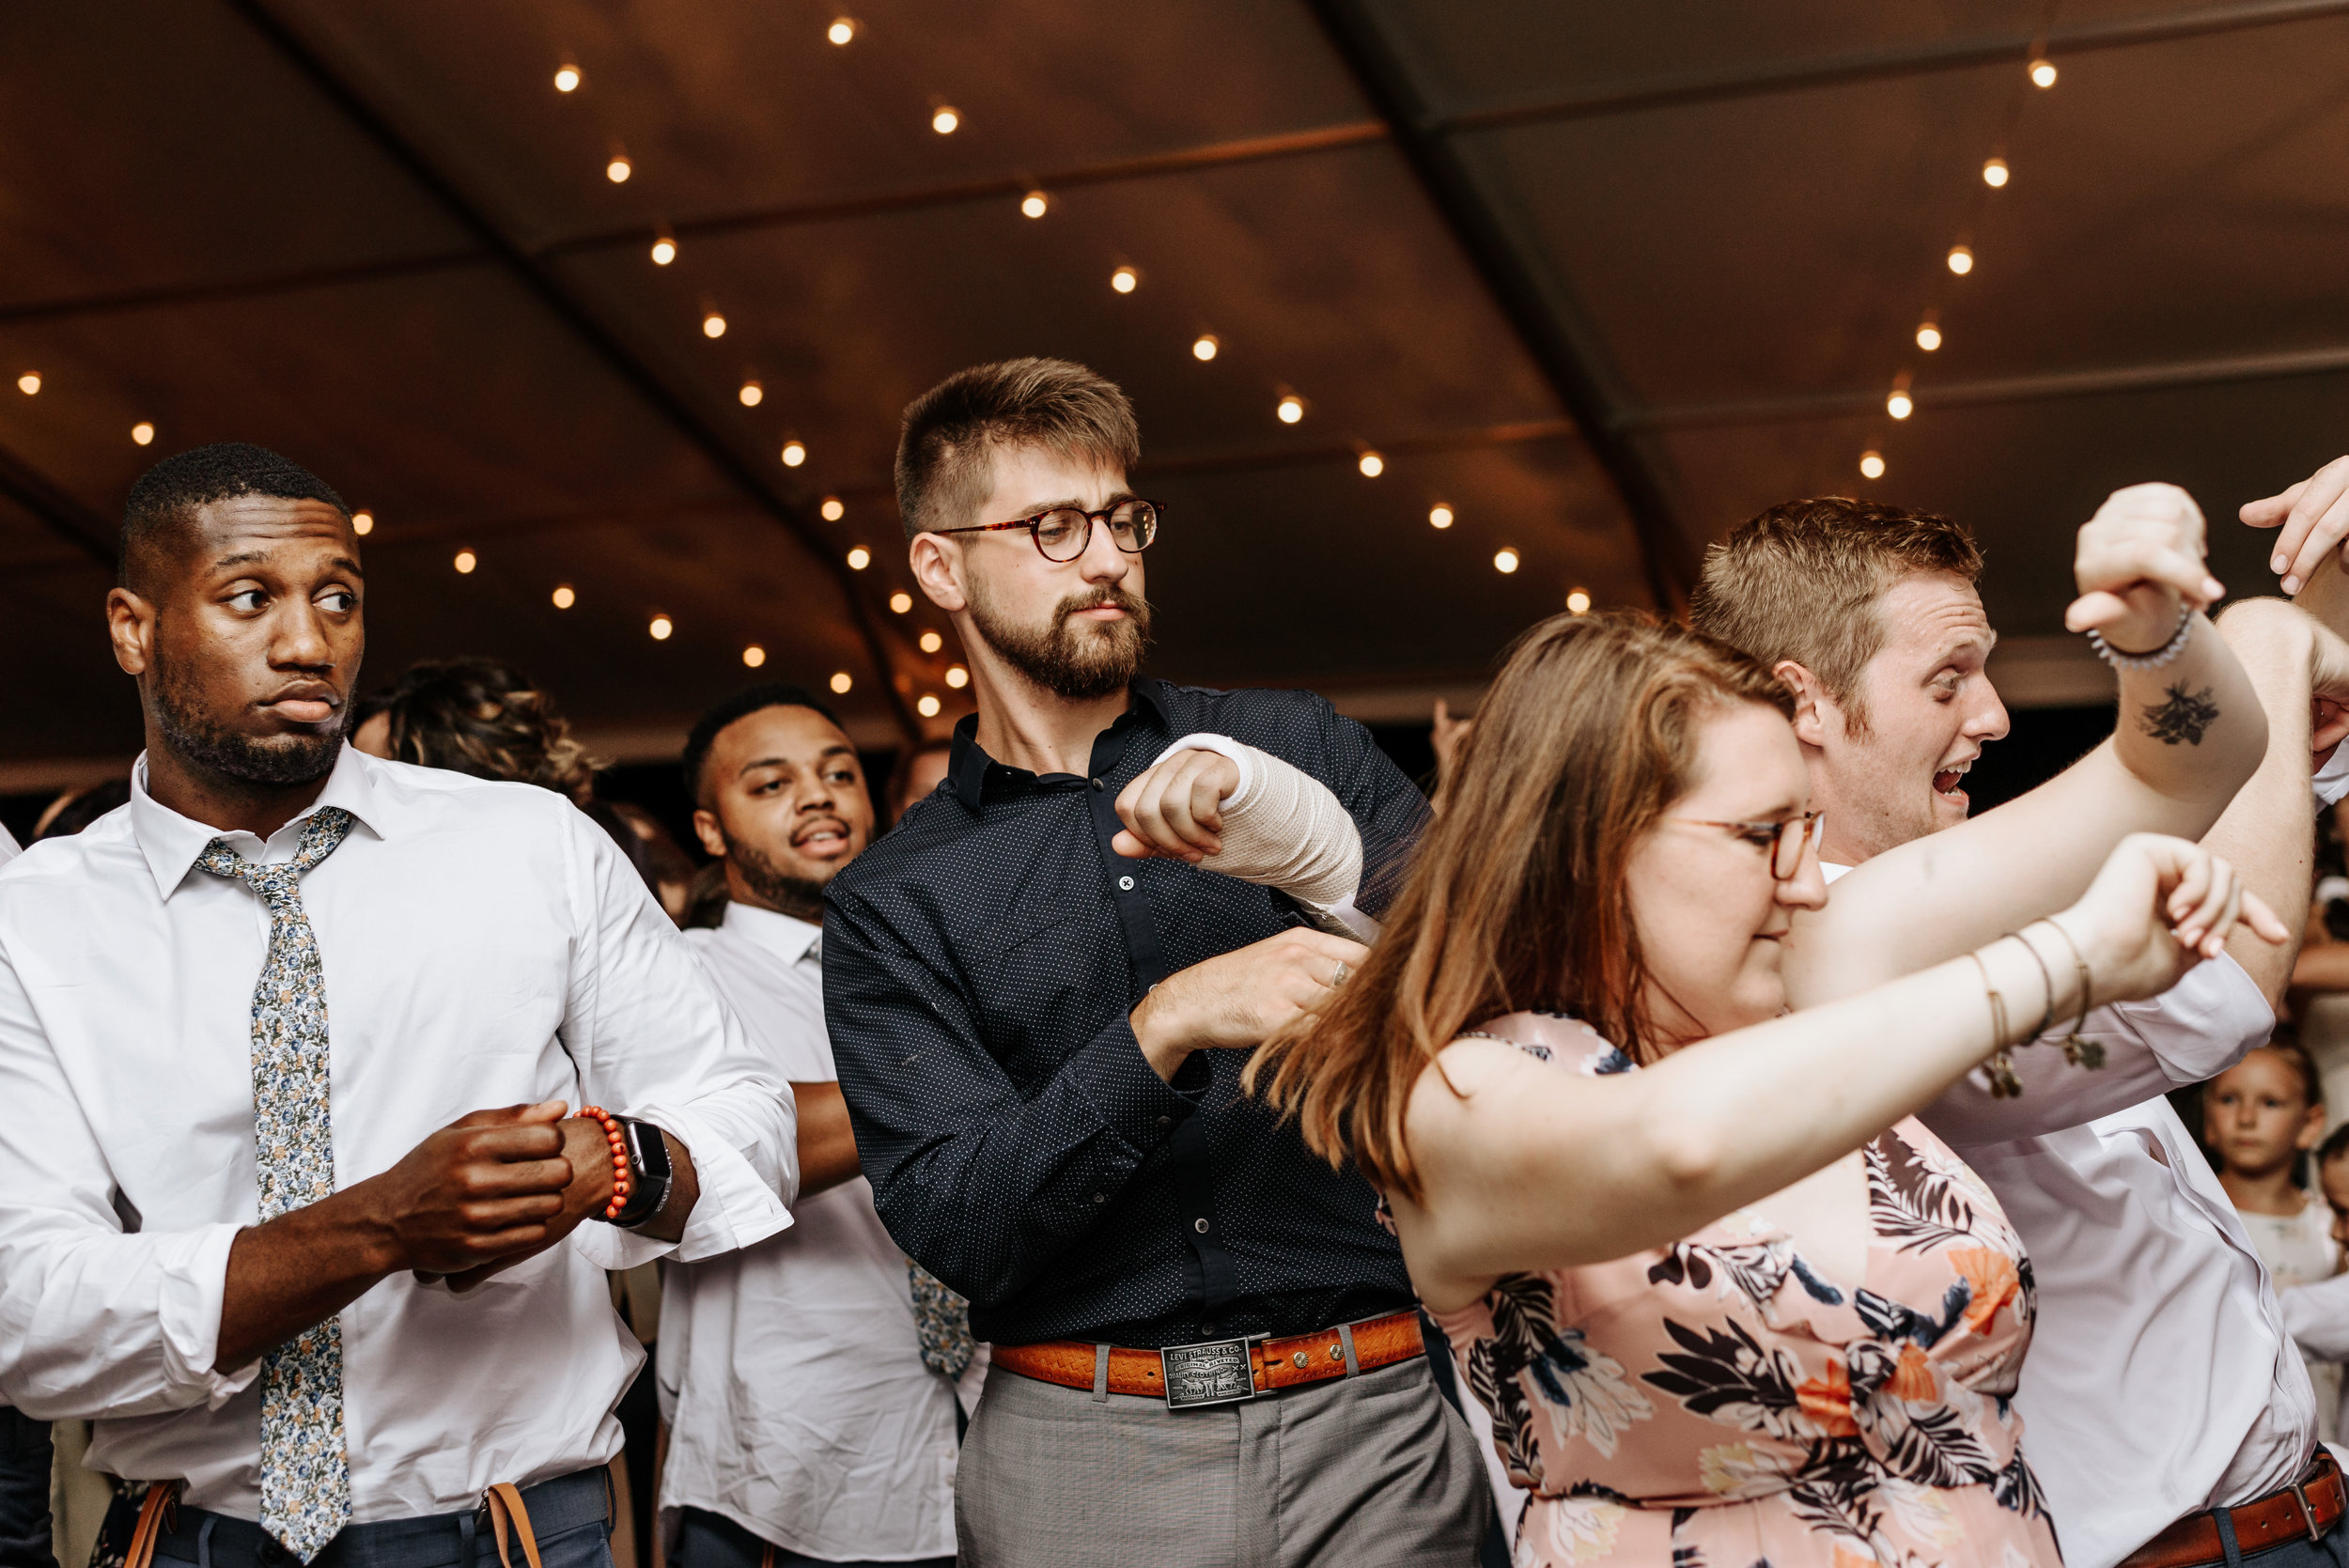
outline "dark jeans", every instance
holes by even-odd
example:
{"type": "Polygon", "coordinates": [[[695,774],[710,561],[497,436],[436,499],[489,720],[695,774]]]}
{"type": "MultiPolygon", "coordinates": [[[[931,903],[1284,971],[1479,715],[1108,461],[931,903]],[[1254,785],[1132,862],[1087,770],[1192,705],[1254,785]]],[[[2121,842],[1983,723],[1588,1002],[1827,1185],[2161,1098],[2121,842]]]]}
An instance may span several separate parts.
{"type": "Polygon", "coordinates": [[[2220,1529],[2222,1546],[2226,1551],[2225,1568],[2349,1568],[2349,1515],[2337,1521],[2319,1542],[2312,1542],[2303,1535],[2250,1554],[2240,1554],[2234,1547],[2232,1524],[2226,1510],[2213,1510],[2220,1529]]]}
{"type": "MultiPolygon", "coordinates": [[[[484,1514],[463,1513],[349,1526],[312,1560],[311,1568],[494,1568],[499,1561],[496,1536],[484,1514]]],[[[612,1568],[608,1480],[599,1467],[525,1488],[521,1492],[544,1568],[612,1568]]],[[[159,1537],[156,1560],[194,1564],[198,1568],[296,1568],[297,1560],[255,1523],[183,1505],[177,1508],[175,1527],[159,1537]]],[[[510,1541],[507,1554],[513,1568],[528,1568],[520,1541],[510,1541]]]]}
{"type": "Polygon", "coordinates": [[[49,1506],[54,1456],[48,1423],[28,1419],[11,1407],[0,1406],[0,1568],[57,1568],[53,1553],[53,1530],[49,1506]]]}
{"type": "Polygon", "coordinates": [[[952,1556],[888,1563],[863,1560],[848,1563],[807,1557],[768,1542],[725,1516],[689,1506],[679,1510],[679,1537],[667,1560],[672,1568],[955,1568],[952,1556]]]}

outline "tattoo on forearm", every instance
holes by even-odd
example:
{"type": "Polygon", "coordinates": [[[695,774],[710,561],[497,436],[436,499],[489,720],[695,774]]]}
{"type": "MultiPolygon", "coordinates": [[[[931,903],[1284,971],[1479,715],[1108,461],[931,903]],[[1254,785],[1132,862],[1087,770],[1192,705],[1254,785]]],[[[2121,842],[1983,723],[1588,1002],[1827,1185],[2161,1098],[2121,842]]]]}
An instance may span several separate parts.
{"type": "Polygon", "coordinates": [[[2196,693],[2189,693],[2183,685],[2169,686],[2164,701],[2145,706],[2142,711],[2142,727],[2147,735],[2170,746],[2182,741],[2198,747],[2208,728],[2221,716],[2218,706],[2211,700],[2214,689],[2207,687],[2196,693]]]}

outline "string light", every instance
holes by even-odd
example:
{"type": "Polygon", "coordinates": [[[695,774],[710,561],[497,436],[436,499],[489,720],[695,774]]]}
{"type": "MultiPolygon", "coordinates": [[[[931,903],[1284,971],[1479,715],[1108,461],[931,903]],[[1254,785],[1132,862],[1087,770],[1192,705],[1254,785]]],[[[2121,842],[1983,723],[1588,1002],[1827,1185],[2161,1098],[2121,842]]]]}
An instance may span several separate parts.
{"type": "Polygon", "coordinates": [[[1503,548],[1494,555],[1493,564],[1496,569],[1504,574],[1510,574],[1517,571],[1520,564],[1520,556],[1514,548],[1503,548]]]}
{"type": "Polygon", "coordinates": [[[861,545],[852,548],[847,552],[846,560],[850,569],[861,571],[866,568],[870,564],[872,557],[870,551],[861,545]]]}
{"type": "Polygon", "coordinates": [[[807,450],[804,443],[795,438],[786,442],[780,451],[780,458],[785,466],[794,468],[803,465],[807,457],[807,450]]]}
{"type": "Polygon", "coordinates": [[[552,590],[552,602],[559,610],[566,610],[572,607],[576,601],[576,593],[570,584],[559,584],[552,590]]]}
{"type": "Polygon", "coordinates": [[[1886,463],[1880,453],[1872,449],[1862,453],[1858,466],[1863,477],[1873,480],[1881,478],[1886,471],[1886,463]]]}
{"type": "Polygon", "coordinates": [[[1439,530],[1449,529],[1455,520],[1455,509],[1447,504],[1439,502],[1432,506],[1428,514],[1428,520],[1431,526],[1439,530]]]}
{"type": "Polygon", "coordinates": [[[1363,476],[1374,478],[1380,476],[1385,469],[1382,456],[1375,451],[1363,451],[1358,458],[1358,469],[1363,476]]]}
{"type": "Polygon", "coordinates": [[[853,683],[851,675],[846,671],[834,673],[830,678],[829,684],[831,691],[836,694],[846,694],[851,690],[853,683]]]}
{"type": "Polygon", "coordinates": [[[1048,213],[1050,203],[1046,194],[1040,190],[1033,190],[1024,196],[1020,205],[1020,212],[1029,219],[1040,219],[1048,213]]]}
{"type": "Polygon", "coordinates": [[[1953,274],[1964,275],[1971,272],[1974,264],[1973,255],[1968,247],[1963,244],[1952,247],[1947,256],[1947,266],[1953,274]]]}
{"type": "Polygon", "coordinates": [[[836,46],[846,46],[855,38],[858,24],[851,19],[843,15],[832,21],[827,29],[827,37],[830,42],[836,46]]]}
{"type": "Polygon", "coordinates": [[[1943,334],[1936,322],[1929,318],[1918,326],[1915,335],[1915,341],[1920,349],[1928,352],[1936,351],[1942,346],[1943,334]]]}
{"type": "Polygon", "coordinates": [[[740,387],[738,396],[741,404],[746,407],[756,407],[763,399],[763,388],[760,382],[754,380],[747,380],[740,387]]]}
{"type": "Polygon", "coordinates": [[[351,514],[351,522],[354,533],[361,536],[366,536],[373,531],[376,520],[370,510],[363,508],[351,514]]]}
{"type": "Polygon", "coordinates": [[[827,521],[839,521],[845,515],[845,505],[837,496],[826,496],[819,506],[820,516],[827,521]]]}
{"type": "Polygon", "coordinates": [[[663,641],[668,639],[674,631],[674,621],[664,613],[655,613],[648,624],[648,633],[655,641],[663,641]]]}
{"type": "Polygon", "coordinates": [[[928,718],[937,716],[941,706],[940,700],[935,694],[925,693],[917,700],[916,706],[917,711],[922,717],[928,718]]]}
{"type": "Polygon", "coordinates": [[[155,427],[151,423],[143,421],[133,425],[130,435],[135,444],[142,446],[151,443],[155,437],[155,427]]]}
{"type": "Polygon", "coordinates": [[[754,643],[745,646],[741,655],[741,661],[747,667],[755,669],[763,665],[767,659],[766,650],[760,645],[754,643]]]}
{"type": "Polygon", "coordinates": [[[935,630],[925,630],[918,639],[921,651],[930,654],[935,654],[942,648],[943,640],[941,634],[935,630]]]}
{"type": "Polygon", "coordinates": [[[934,132],[942,135],[952,134],[957,131],[960,123],[957,112],[950,107],[941,107],[934,113],[931,122],[934,132]]]}
{"type": "Polygon", "coordinates": [[[1888,414],[1895,420],[1905,420],[1912,414],[1914,406],[1912,398],[1906,390],[1895,389],[1888,397],[1886,406],[1888,414]]]}
{"type": "Polygon", "coordinates": [[[1591,607],[1592,599],[1588,591],[1580,587],[1575,587],[1570,590],[1565,600],[1567,610],[1571,613],[1577,615],[1587,613],[1591,607]]]}
{"type": "Polygon", "coordinates": [[[1191,346],[1191,351],[1195,359],[1203,363],[1214,360],[1220,350],[1220,341],[1218,337],[1210,334],[1199,336],[1191,346]]]}
{"type": "Polygon", "coordinates": [[[902,614],[909,613],[912,606],[912,598],[902,590],[892,595],[889,600],[889,606],[893,613],[902,614]]]}
{"type": "Polygon", "coordinates": [[[666,235],[661,235],[650,247],[650,258],[655,265],[665,267],[674,260],[677,253],[677,248],[674,239],[666,235]]]}
{"type": "Polygon", "coordinates": [[[1282,396],[1276,407],[1277,417],[1284,424],[1296,425],[1304,417],[1305,405],[1302,399],[1293,395],[1282,396]]]}
{"type": "Polygon", "coordinates": [[[576,90],[582,84],[583,78],[580,69],[574,63],[567,62],[558,68],[553,77],[553,85],[559,93],[568,94],[576,90]]]}
{"type": "Polygon", "coordinates": [[[1139,285],[1139,273],[1132,266],[1120,266],[1112,273],[1111,284],[1113,290],[1122,294],[1131,294],[1139,285]]]}
{"type": "Polygon", "coordinates": [[[460,574],[471,574],[477,567],[477,557],[474,552],[469,550],[460,550],[454,558],[453,565],[456,571],[460,574]]]}
{"type": "Polygon", "coordinates": [[[970,678],[968,670],[960,665],[953,665],[947,671],[944,677],[947,685],[958,691],[968,685],[970,678]]]}
{"type": "Polygon", "coordinates": [[[727,330],[727,324],[723,315],[713,309],[706,313],[701,324],[705,336],[713,340],[722,337],[727,330]]]}
{"type": "Polygon", "coordinates": [[[2058,70],[2053,62],[2043,57],[2033,61],[2030,69],[2030,78],[2036,86],[2043,89],[2051,88],[2058,79],[2058,70]]]}
{"type": "Polygon", "coordinates": [[[29,396],[37,395],[41,388],[42,379],[38,372],[28,371],[19,377],[16,383],[23,394],[29,396]]]}
{"type": "Polygon", "coordinates": [[[615,153],[607,164],[605,172],[609,180],[615,184],[625,183],[632,175],[632,165],[629,158],[623,153],[615,153]]]}
{"type": "Polygon", "coordinates": [[[2002,158],[1993,157],[1984,163],[1982,173],[1984,183],[1993,188],[2003,188],[2009,183],[2011,173],[2009,166],[2002,158]]]}

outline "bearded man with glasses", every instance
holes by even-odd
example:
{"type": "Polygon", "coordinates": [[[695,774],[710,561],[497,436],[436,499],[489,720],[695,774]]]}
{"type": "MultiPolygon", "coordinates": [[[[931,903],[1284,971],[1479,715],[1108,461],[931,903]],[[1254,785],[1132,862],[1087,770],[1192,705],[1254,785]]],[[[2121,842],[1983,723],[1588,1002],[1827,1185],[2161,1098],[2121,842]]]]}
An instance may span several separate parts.
{"type": "Polygon", "coordinates": [[[960,1561],[972,1565],[1471,1562],[1489,1518],[1490,1496],[1473,1439],[1435,1389],[1401,1255],[1361,1176],[1330,1169],[1238,1084],[1248,1051],[1346,976],[1367,934],[1426,812],[1419,793],[1361,729],[1309,692],[1207,691],[1138,677],[1151,622],[1143,565],[1165,509],[1128,488],[1140,436],[1120,389],[1081,365],[1033,358],[975,367],[949,378],[908,409],[895,474],[914,578],[963,639],[978,711],[957,728],[948,779],[826,890],[825,1013],[861,1158],[885,1226],[912,1258],[971,1300],[973,1333],[994,1343],[992,1371],[960,1459],[957,1504],[960,1561]],[[1280,843],[1250,841],[1241,803],[1279,816],[1280,843]]]}

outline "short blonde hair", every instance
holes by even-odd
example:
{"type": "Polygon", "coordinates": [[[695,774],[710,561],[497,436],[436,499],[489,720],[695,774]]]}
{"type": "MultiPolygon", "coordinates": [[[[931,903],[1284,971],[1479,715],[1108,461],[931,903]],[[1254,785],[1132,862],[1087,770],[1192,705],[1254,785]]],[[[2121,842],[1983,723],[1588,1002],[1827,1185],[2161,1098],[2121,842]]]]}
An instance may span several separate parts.
{"type": "Polygon", "coordinates": [[[894,476],[907,539],[928,530],[970,524],[989,493],[988,455],[998,445],[1034,445],[1128,471],[1140,460],[1140,437],[1130,403],[1118,386],[1085,366],[1063,360],[1032,357],[978,365],[956,372],[906,408],[894,476]]]}

